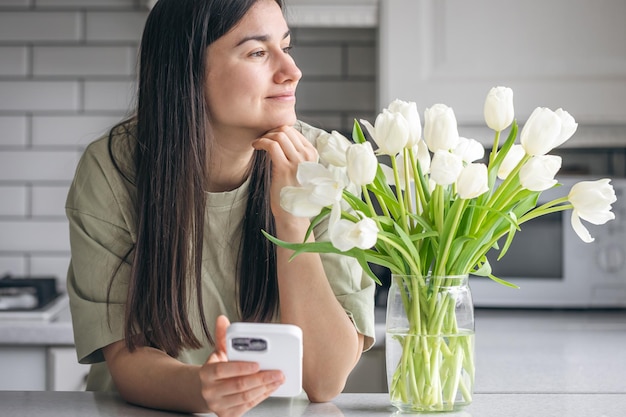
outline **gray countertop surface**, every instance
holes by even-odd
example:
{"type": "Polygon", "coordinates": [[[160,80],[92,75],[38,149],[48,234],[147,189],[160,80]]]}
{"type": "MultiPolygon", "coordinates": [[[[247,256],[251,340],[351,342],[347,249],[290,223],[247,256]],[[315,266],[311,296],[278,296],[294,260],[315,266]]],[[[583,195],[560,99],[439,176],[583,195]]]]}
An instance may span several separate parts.
{"type": "MultiPolygon", "coordinates": [[[[486,393],[475,395],[473,403],[467,407],[458,411],[440,414],[420,414],[425,415],[448,417],[597,417],[624,417],[626,408],[626,394],[577,394],[555,393],[486,393]]],[[[141,408],[127,404],[114,394],[83,392],[6,392],[0,392],[0,415],[4,417],[94,417],[113,416],[136,417],[152,417],[180,416],[185,414],[172,413],[141,408]]],[[[294,399],[269,399],[247,413],[246,417],[354,417],[401,416],[390,406],[387,394],[342,394],[331,402],[314,404],[301,397],[294,399]]]]}
{"type": "Polygon", "coordinates": [[[38,318],[27,318],[28,314],[16,315],[20,317],[15,319],[16,313],[10,313],[0,312],[0,346],[6,345],[15,346],[25,345],[30,346],[74,346],[74,341],[70,311],[67,297],[63,297],[57,301],[59,307],[52,317],[48,319],[39,318],[39,316],[32,316],[38,318]]]}
{"type": "MultiPolygon", "coordinates": [[[[593,310],[500,310],[478,309],[476,313],[476,369],[475,392],[482,394],[498,393],[557,394],[626,394],[626,310],[597,311],[593,310]]],[[[69,311],[67,307],[53,322],[25,321],[0,321],[0,346],[41,345],[48,346],[73,345],[73,336],[69,311]]],[[[381,349],[384,345],[384,311],[377,311],[377,346],[381,349]]]]}
{"type": "MultiPolygon", "coordinates": [[[[569,310],[481,310],[476,310],[476,374],[474,403],[459,412],[444,415],[458,417],[521,416],[626,417],[626,310],[603,311],[569,310]]],[[[111,395],[86,393],[22,392],[0,392],[0,416],[129,416],[176,415],[130,406],[111,395]]],[[[290,401],[273,399],[247,414],[252,417],[273,416],[386,416],[397,415],[389,405],[387,394],[343,394],[332,402],[325,404],[310,404],[303,398],[290,401]]],[[[72,344],[72,332],[69,311],[63,311],[53,322],[0,321],[0,345],[40,344],[45,345],[72,344]]],[[[384,344],[384,312],[378,312],[378,347],[384,344]]]]}

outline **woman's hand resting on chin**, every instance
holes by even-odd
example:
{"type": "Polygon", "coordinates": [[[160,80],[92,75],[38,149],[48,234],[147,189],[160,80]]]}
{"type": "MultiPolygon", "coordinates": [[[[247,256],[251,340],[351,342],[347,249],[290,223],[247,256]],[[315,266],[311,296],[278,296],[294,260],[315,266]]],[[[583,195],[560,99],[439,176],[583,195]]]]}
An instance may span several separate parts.
{"type": "Polygon", "coordinates": [[[293,127],[289,126],[283,126],[267,132],[261,137],[252,143],[253,147],[258,150],[263,150],[269,153],[272,162],[271,185],[271,209],[277,220],[289,214],[280,207],[280,192],[283,187],[288,186],[299,185],[296,178],[298,164],[305,161],[312,161],[316,162],[318,159],[318,154],[315,148],[300,132],[293,127]]]}

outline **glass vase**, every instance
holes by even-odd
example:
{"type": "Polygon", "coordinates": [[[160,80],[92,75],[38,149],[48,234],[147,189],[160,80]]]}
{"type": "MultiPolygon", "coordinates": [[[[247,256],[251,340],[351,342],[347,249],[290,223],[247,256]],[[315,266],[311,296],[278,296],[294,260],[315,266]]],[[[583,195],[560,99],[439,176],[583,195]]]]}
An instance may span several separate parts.
{"type": "Polygon", "coordinates": [[[456,410],[471,403],[474,383],[474,309],[467,275],[457,276],[432,276],[392,275],[387,304],[386,329],[386,358],[387,380],[391,404],[403,412],[431,412],[456,410]]]}

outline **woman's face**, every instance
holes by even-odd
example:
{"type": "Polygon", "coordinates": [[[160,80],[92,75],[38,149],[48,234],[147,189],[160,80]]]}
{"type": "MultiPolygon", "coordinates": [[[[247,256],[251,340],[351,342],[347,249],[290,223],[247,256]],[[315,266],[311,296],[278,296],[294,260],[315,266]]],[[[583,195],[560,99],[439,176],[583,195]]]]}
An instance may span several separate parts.
{"type": "Polygon", "coordinates": [[[294,124],[296,120],[295,109],[295,92],[297,84],[302,74],[289,54],[290,42],[290,33],[279,6],[274,0],[259,0],[249,10],[239,23],[231,30],[208,47],[207,58],[207,73],[205,89],[205,96],[211,117],[211,122],[215,136],[248,133],[258,136],[276,127],[294,124]]]}

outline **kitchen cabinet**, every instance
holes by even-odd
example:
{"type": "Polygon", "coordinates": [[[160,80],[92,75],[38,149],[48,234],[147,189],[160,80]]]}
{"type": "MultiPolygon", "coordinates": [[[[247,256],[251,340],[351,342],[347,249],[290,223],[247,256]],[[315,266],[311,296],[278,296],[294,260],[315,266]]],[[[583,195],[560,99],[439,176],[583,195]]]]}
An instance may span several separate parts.
{"type": "Polygon", "coordinates": [[[35,346],[0,346],[0,391],[7,390],[18,390],[37,391],[46,389],[46,351],[45,347],[35,346]]]}
{"type": "Polygon", "coordinates": [[[385,361],[385,355],[384,342],[377,345],[362,355],[360,360],[350,375],[343,391],[345,393],[364,393],[387,392],[387,387],[385,361]]]}
{"type": "Polygon", "coordinates": [[[0,346],[0,390],[10,390],[39,391],[43,390],[56,391],[75,391],[84,390],[89,366],[77,364],[75,347],[67,346],[0,346]]]}
{"type": "Polygon", "coordinates": [[[46,390],[57,391],[80,390],[84,388],[84,380],[90,367],[77,363],[70,313],[65,299],[60,299],[58,310],[50,308],[45,315],[33,315],[26,317],[27,313],[9,316],[5,315],[0,316],[0,390],[18,390],[33,391],[46,390]]]}
{"type": "MultiPolygon", "coordinates": [[[[475,0],[389,0],[380,2],[379,50],[379,105],[384,108],[394,98],[416,101],[420,112],[436,103],[444,103],[454,108],[459,124],[483,126],[483,100],[491,86],[504,85],[514,89],[517,121],[524,121],[535,107],[563,108],[571,113],[581,124],[619,127],[613,133],[608,127],[601,130],[600,135],[613,134],[619,136],[622,146],[626,145],[626,27],[626,3],[622,0],[555,0],[548,2],[541,0],[475,0]]],[[[599,135],[590,132],[591,139],[599,135]]]]}
{"type": "Polygon", "coordinates": [[[47,389],[53,391],[81,391],[85,389],[87,376],[90,366],[77,363],[77,355],[74,347],[52,347],[47,350],[47,389]]]}

